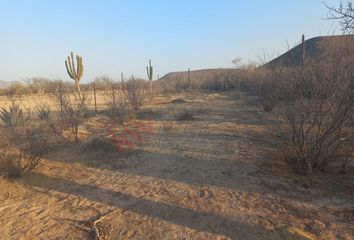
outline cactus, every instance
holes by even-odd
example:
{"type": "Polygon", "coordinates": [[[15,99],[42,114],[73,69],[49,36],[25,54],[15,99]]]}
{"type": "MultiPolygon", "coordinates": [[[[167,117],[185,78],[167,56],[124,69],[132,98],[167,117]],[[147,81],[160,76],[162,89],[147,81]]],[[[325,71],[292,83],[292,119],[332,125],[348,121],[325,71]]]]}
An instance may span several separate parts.
{"type": "Polygon", "coordinates": [[[149,66],[146,67],[148,79],[151,81],[152,81],[153,75],[153,66],[151,64],[151,60],[149,60],[149,66]]]}
{"type": "Polygon", "coordinates": [[[121,74],[121,88],[124,92],[124,75],[122,71],[121,74]]]}
{"type": "Polygon", "coordinates": [[[121,74],[121,83],[124,84],[124,75],[122,71],[121,74]]]}
{"type": "Polygon", "coordinates": [[[151,59],[149,59],[149,66],[146,67],[148,79],[150,80],[150,92],[152,98],[153,92],[152,86],[153,72],[153,66],[151,64],[151,59]]]}
{"type": "Polygon", "coordinates": [[[67,72],[71,79],[72,79],[76,82],[75,83],[79,96],[79,97],[81,100],[82,96],[79,83],[80,83],[80,80],[83,74],[83,70],[82,57],[81,57],[78,55],[76,55],[77,68],[75,67],[74,56],[73,52],[71,52],[71,55],[67,57],[67,60],[65,60],[65,64],[67,71],[67,72]]]}

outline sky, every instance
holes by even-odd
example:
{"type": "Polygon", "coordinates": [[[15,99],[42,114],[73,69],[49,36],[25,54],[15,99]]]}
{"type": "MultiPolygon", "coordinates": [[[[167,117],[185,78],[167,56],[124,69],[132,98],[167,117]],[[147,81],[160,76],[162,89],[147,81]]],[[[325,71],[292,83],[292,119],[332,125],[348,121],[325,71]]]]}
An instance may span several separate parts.
{"type": "MultiPolygon", "coordinates": [[[[261,59],[275,57],[299,43],[303,34],[308,38],[339,33],[337,23],[325,19],[328,11],[321,0],[256,0],[250,1],[238,0],[76,0],[0,0],[0,80],[13,81],[21,81],[31,77],[44,77],[54,79],[70,80],[65,68],[64,61],[71,51],[83,57],[84,70],[83,81],[88,82],[99,76],[106,75],[118,80],[122,71],[127,77],[132,75],[146,78],[146,66],[150,58],[154,67],[154,78],[175,71],[183,71],[187,69],[220,68],[234,67],[232,60],[236,57],[241,57],[244,63],[261,59]]],[[[327,4],[337,6],[340,0],[326,0],[327,4]]]]}

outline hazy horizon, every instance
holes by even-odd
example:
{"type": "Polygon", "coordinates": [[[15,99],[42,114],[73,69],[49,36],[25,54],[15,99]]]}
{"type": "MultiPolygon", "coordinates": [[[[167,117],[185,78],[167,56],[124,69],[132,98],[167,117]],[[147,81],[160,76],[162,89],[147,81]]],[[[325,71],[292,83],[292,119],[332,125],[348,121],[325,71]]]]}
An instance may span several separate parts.
{"type": "MultiPolygon", "coordinates": [[[[11,81],[20,81],[28,77],[42,77],[69,80],[64,64],[65,59],[71,51],[82,56],[85,67],[83,81],[88,82],[101,75],[108,75],[114,78],[120,78],[121,71],[127,76],[133,75],[146,78],[145,68],[150,58],[155,69],[153,79],[173,71],[185,71],[188,67],[192,70],[210,68],[233,68],[232,59],[237,56],[242,58],[244,63],[250,60],[256,60],[265,54],[275,57],[287,50],[287,43],[290,48],[299,43],[303,33],[307,38],[338,33],[336,22],[325,20],[327,10],[321,0],[280,1],[254,1],[250,2],[230,0],[214,1],[164,1],[160,0],[147,2],[141,0],[133,1],[49,1],[39,0],[33,1],[0,1],[0,28],[2,34],[0,40],[0,80],[11,81]]],[[[338,0],[325,1],[330,5],[338,5],[338,0]]]]}

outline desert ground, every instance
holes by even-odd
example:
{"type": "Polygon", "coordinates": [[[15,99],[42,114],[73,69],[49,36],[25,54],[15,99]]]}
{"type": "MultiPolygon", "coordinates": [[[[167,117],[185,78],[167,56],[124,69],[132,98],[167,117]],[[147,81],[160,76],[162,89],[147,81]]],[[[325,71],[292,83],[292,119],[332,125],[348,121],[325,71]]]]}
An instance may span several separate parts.
{"type": "Polygon", "coordinates": [[[110,120],[103,115],[90,115],[80,127],[81,143],[63,143],[54,148],[34,171],[17,180],[0,179],[0,239],[95,239],[95,230],[106,239],[241,239],[354,239],[354,175],[328,174],[324,173],[306,177],[296,174],[292,168],[280,160],[267,134],[271,130],[257,120],[252,113],[255,109],[233,93],[197,93],[191,92],[157,97],[137,113],[137,120],[127,123],[124,127],[149,126],[149,131],[139,131],[139,137],[133,136],[132,143],[129,148],[121,149],[105,140],[113,136],[118,137],[125,132],[122,126],[114,129],[113,135],[109,130],[110,120]],[[193,120],[177,121],[175,115],[187,109],[193,114],[193,120]]]}

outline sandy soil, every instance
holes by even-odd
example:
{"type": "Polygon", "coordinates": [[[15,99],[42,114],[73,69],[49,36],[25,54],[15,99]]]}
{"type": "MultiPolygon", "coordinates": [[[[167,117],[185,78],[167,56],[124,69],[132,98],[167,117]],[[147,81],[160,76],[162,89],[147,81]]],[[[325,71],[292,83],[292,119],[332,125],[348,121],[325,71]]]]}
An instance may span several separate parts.
{"type": "MultiPolygon", "coordinates": [[[[40,166],[33,172],[16,181],[0,179],[0,239],[95,239],[95,234],[90,230],[94,221],[105,216],[97,226],[101,234],[108,239],[290,239],[354,239],[354,175],[324,174],[307,177],[298,176],[287,166],[274,156],[275,151],[266,136],[267,128],[258,122],[250,113],[250,107],[230,94],[199,94],[191,93],[158,98],[150,105],[141,110],[137,121],[143,124],[153,123],[153,132],[141,133],[141,140],[135,139],[133,149],[124,151],[97,149],[90,142],[91,138],[108,136],[109,119],[103,116],[90,117],[81,127],[85,140],[78,144],[66,144],[58,147],[45,157],[40,166]],[[194,115],[194,121],[175,121],[175,114],[184,109],[189,109],[194,115]],[[170,103],[174,99],[185,99],[183,103],[170,103]]],[[[120,136],[123,128],[116,128],[116,136],[120,136]]]]}

